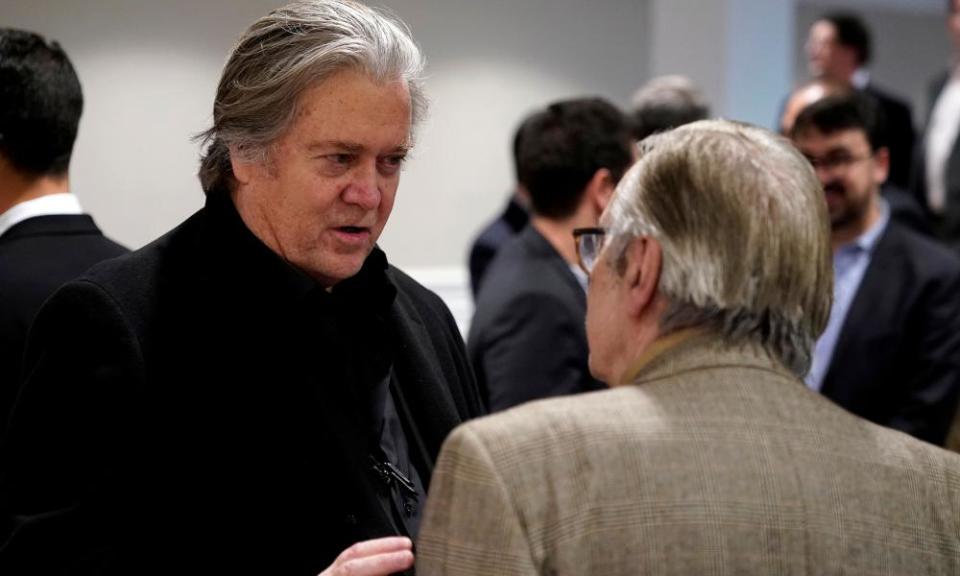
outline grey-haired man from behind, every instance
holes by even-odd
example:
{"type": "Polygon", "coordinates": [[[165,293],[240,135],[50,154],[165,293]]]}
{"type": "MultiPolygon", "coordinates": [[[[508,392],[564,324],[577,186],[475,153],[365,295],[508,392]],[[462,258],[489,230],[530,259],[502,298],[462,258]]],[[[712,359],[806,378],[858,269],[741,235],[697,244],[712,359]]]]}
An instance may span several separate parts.
{"type": "Polygon", "coordinates": [[[27,351],[28,375],[2,448],[0,573],[7,574],[90,574],[249,573],[312,576],[328,567],[327,574],[386,574],[409,569],[426,490],[440,443],[455,425],[479,413],[482,407],[453,318],[439,299],[391,265],[375,244],[390,214],[415,123],[423,115],[422,56],[401,21],[348,0],[317,0],[293,3],[258,20],[245,33],[224,67],[199,174],[207,204],[174,230],[134,254],[98,267],[61,290],[41,311],[27,351]]]}
{"type": "Polygon", "coordinates": [[[760,129],[724,121],[700,121],[644,140],[637,163],[621,180],[596,229],[578,233],[580,261],[590,276],[586,325],[592,373],[612,389],[535,402],[465,424],[450,434],[439,457],[419,541],[417,565],[420,576],[485,573],[504,575],[565,574],[633,575],[638,574],[960,574],[960,456],[852,415],[805,387],[801,379],[808,369],[815,340],[828,322],[833,291],[827,212],[819,182],[809,164],[789,142],[760,129]]]}

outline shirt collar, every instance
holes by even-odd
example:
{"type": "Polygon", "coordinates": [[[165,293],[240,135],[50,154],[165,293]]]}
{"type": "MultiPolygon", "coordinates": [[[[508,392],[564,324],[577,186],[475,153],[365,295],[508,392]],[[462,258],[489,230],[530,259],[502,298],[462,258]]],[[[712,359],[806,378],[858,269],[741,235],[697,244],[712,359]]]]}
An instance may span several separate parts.
{"type": "Polygon", "coordinates": [[[238,242],[245,246],[244,274],[252,273],[294,302],[302,302],[305,298],[315,302],[343,305],[357,305],[383,315],[390,308],[396,296],[396,288],[387,275],[389,265],[385,254],[376,245],[357,274],[340,282],[329,291],[309,276],[284,260],[266,246],[244,223],[228,194],[222,193],[207,194],[206,208],[218,229],[214,236],[224,253],[236,254],[238,242]]]}
{"type": "Polygon", "coordinates": [[[628,368],[623,375],[620,382],[623,384],[635,382],[647,366],[656,358],[660,357],[666,352],[695,337],[705,333],[703,329],[693,328],[688,328],[675,331],[656,339],[628,368]]]}
{"type": "Polygon", "coordinates": [[[853,74],[851,78],[851,83],[856,89],[861,90],[866,88],[870,81],[870,73],[868,69],[860,66],[853,74]]]}
{"type": "Polygon", "coordinates": [[[72,193],[56,193],[19,203],[0,214],[0,237],[16,224],[28,219],[41,216],[58,215],[78,215],[83,213],[78,199],[72,193]]]}
{"type": "Polygon", "coordinates": [[[855,239],[841,248],[841,249],[849,247],[857,249],[864,252],[871,253],[875,247],[880,237],[887,227],[890,217],[890,211],[889,206],[885,199],[879,197],[880,218],[867,230],[855,239]]]}
{"type": "Polygon", "coordinates": [[[586,273],[576,264],[568,264],[568,266],[578,283],[585,292],[587,291],[589,279],[586,273]]]}

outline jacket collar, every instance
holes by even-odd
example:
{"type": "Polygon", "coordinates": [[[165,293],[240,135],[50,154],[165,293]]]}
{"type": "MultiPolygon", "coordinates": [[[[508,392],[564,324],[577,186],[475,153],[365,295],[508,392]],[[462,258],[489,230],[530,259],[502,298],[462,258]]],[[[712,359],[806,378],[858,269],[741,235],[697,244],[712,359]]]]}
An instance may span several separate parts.
{"type": "Polygon", "coordinates": [[[586,295],[583,286],[574,274],[569,263],[562,257],[548,240],[532,225],[527,225],[519,234],[517,239],[528,253],[536,258],[542,259],[550,262],[558,271],[562,270],[561,275],[567,285],[576,295],[577,300],[586,306],[586,295]]]}
{"type": "Polygon", "coordinates": [[[0,241],[6,241],[33,236],[102,234],[91,216],[84,214],[78,215],[48,215],[32,217],[19,222],[11,227],[0,236],[0,241]]]}
{"type": "Polygon", "coordinates": [[[210,231],[217,254],[229,255],[221,262],[224,266],[236,268],[234,276],[239,275],[265,285],[279,296],[296,302],[308,297],[326,303],[336,303],[340,305],[372,307],[377,314],[384,314],[396,297],[396,289],[387,276],[388,263],[385,254],[376,246],[356,275],[343,281],[328,291],[309,276],[283,260],[250,231],[242,220],[229,195],[217,193],[207,195],[205,210],[209,214],[210,231]]]}
{"type": "Polygon", "coordinates": [[[753,368],[776,373],[792,378],[797,379],[783,364],[758,345],[751,342],[730,343],[725,338],[710,332],[689,336],[660,352],[640,368],[633,381],[636,384],[641,385],[672,377],[678,374],[723,366],[735,366],[745,368],[753,368]]]}

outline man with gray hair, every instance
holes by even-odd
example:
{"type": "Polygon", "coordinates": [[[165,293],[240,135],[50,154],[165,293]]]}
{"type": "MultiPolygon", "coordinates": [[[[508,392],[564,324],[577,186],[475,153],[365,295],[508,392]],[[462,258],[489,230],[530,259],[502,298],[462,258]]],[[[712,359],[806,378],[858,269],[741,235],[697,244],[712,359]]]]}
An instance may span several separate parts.
{"type": "Polygon", "coordinates": [[[639,88],[633,96],[631,109],[633,138],[640,142],[647,136],[699,120],[706,119],[709,115],[709,107],[700,89],[687,77],[678,75],[657,76],[639,88]]]}
{"type": "Polygon", "coordinates": [[[761,129],[723,121],[702,121],[644,140],[638,162],[623,179],[598,228],[577,232],[580,261],[590,276],[587,322],[591,371],[613,389],[538,402],[460,426],[445,442],[433,479],[418,550],[417,570],[422,575],[479,573],[494,565],[498,574],[956,574],[960,569],[960,456],[853,416],[806,388],[801,379],[810,366],[812,345],[828,321],[832,292],[828,219],[820,185],[808,162],[785,140],[761,129]]]}
{"type": "Polygon", "coordinates": [[[25,380],[2,449],[0,569],[1,574],[93,574],[246,573],[313,576],[332,562],[328,574],[388,574],[408,569],[428,482],[441,441],[455,425],[480,413],[482,406],[454,320],[439,298],[390,265],[375,244],[391,212],[402,166],[423,108],[421,53],[400,21],[349,0],[315,0],[294,3],[257,20],[239,41],[223,70],[199,175],[207,204],[180,226],[134,254],[100,266],[60,290],[40,312],[27,350],[25,380]]]}

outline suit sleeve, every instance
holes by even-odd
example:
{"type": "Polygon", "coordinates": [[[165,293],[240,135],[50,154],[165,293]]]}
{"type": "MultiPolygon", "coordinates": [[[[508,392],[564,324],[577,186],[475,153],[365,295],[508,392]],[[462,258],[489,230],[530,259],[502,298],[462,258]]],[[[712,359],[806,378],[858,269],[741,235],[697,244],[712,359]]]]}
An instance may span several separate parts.
{"type": "Polygon", "coordinates": [[[472,247],[469,257],[469,267],[472,295],[475,300],[479,293],[480,284],[488,267],[496,254],[496,250],[491,246],[482,243],[478,240],[472,247]]]}
{"type": "Polygon", "coordinates": [[[472,575],[481,574],[493,576],[534,575],[539,573],[533,558],[523,522],[510,494],[487,451],[468,424],[456,429],[445,442],[432,481],[417,548],[417,573],[422,576],[445,575],[472,575]]]}
{"type": "Polygon", "coordinates": [[[137,418],[132,399],[140,382],[140,357],[135,338],[127,327],[116,303],[101,289],[92,283],[79,281],[64,286],[42,309],[32,329],[25,358],[25,378],[0,447],[0,512],[3,524],[0,528],[0,573],[8,576],[33,574],[86,573],[109,563],[114,539],[122,528],[123,495],[128,485],[123,478],[133,454],[133,423],[137,418]]]}
{"type": "Polygon", "coordinates": [[[942,446],[945,442],[950,425],[957,411],[958,397],[960,390],[960,270],[954,270],[952,274],[930,283],[916,304],[918,312],[911,331],[916,337],[917,360],[911,371],[900,409],[890,422],[890,426],[926,441],[942,446]]]}
{"type": "Polygon", "coordinates": [[[597,389],[602,386],[589,374],[584,319],[576,310],[560,300],[547,295],[529,294],[514,301],[497,320],[489,334],[484,335],[485,342],[475,360],[482,365],[477,368],[483,375],[491,412],[505,409],[530,400],[597,389]]]}

